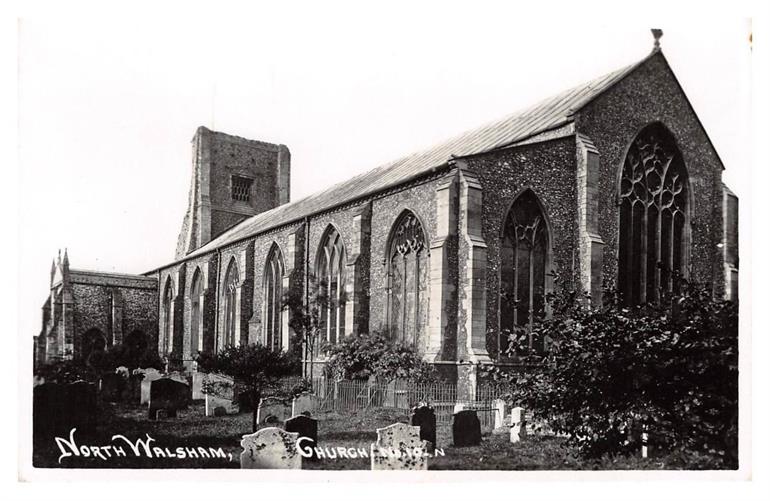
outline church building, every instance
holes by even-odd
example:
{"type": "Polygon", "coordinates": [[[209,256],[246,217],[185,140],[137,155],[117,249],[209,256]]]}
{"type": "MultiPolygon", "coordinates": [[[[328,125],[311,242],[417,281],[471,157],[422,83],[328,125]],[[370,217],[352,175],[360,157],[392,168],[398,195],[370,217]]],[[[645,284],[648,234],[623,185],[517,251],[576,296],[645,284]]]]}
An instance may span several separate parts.
{"type": "MultiPolygon", "coordinates": [[[[584,291],[599,306],[604,286],[616,287],[627,305],[643,303],[679,289],[682,278],[711,286],[714,296],[738,300],[737,197],[721,182],[724,165],[657,43],[651,53],[639,61],[424,151],[403,157],[297,201],[290,201],[290,151],[286,146],[245,139],[200,127],[192,139],[192,183],[174,261],[138,276],[70,270],[68,255],[53,264],[50,295],[43,308],[43,328],[36,340],[37,361],[76,356],[139,335],[162,356],[190,366],[196,354],[245,343],[261,343],[279,351],[293,348],[292,311],[283,302],[290,291],[307,303],[323,298],[320,315],[322,343],[336,343],[356,333],[377,332],[413,346],[447,378],[472,391],[479,365],[505,362],[506,332],[548,315],[547,293],[563,289],[584,291]]],[[[323,364],[323,354],[317,351],[303,364],[323,364]]]]}

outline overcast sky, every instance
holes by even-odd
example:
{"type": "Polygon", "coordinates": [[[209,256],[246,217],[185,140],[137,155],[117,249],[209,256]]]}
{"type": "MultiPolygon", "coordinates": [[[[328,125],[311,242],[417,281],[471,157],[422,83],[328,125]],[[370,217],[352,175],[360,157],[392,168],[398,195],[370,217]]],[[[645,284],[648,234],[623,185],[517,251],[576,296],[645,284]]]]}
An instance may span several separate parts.
{"type": "Polygon", "coordinates": [[[50,263],[59,248],[68,247],[72,267],[132,273],[145,272],[173,259],[177,236],[186,207],[191,168],[191,138],[199,125],[245,137],[286,144],[292,153],[291,200],[295,200],[331,184],[504,115],[544,97],[643,58],[653,48],[649,27],[663,28],[662,48],[727,167],[723,178],[739,195],[748,190],[749,21],[740,17],[657,19],[629,14],[615,19],[584,15],[578,23],[574,16],[493,6],[439,8],[434,4],[381,8],[319,2],[296,8],[262,7],[246,14],[225,11],[201,17],[122,17],[94,19],[24,18],[19,27],[20,259],[19,328],[33,336],[40,331],[40,309],[48,291],[50,263]]]}

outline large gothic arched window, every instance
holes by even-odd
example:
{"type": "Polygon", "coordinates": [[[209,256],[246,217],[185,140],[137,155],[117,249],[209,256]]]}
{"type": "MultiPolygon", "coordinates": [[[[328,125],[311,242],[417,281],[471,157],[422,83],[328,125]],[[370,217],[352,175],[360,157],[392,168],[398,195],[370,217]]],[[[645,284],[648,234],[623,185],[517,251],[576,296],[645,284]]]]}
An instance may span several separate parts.
{"type": "Polygon", "coordinates": [[[237,300],[239,281],[239,275],[237,263],[234,258],[229,263],[225,278],[223,291],[224,307],[224,330],[222,342],[222,347],[237,345],[238,307],[237,300]]]}
{"type": "Polygon", "coordinates": [[[427,307],[423,299],[427,299],[426,289],[427,285],[427,257],[426,238],[421,223],[411,211],[405,211],[396,221],[392,230],[387,255],[388,277],[387,302],[387,326],[392,339],[419,346],[422,331],[426,323],[427,307]]]}
{"type": "Polygon", "coordinates": [[[163,296],[162,327],[160,347],[160,351],[161,355],[169,355],[173,350],[173,331],[174,327],[173,322],[174,309],[173,305],[174,299],[174,292],[173,283],[170,277],[168,277],[166,283],[163,296]]]}
{"type": "Polygon", "coordinates": [[[316,267],[319,289],[319,296],[321,312],[320,319],[323,342],[336,343],[344,337],[345,329],[345,308],[346,304],[345,289],[345,279],[346,255],[341,236],[333,226],[329,226],[325,232],[318,250],[316,267]]]}
{"type": "Polygon", "coordinates": [[[264,341],[265,345],[276,351],[282,350],[282,323],[281,312],[282,314],[283,276],[284,270],[281,252],[277,245],[274,244],[269,252],[264,272],[263,288],[264,316],[263,324],[264,328],[264,341]]]}
{"type": "Polygon", "coordinates": [[[201,302],[202,286],[201,272],[198,267],[194,273],[192,283],[190,290],[190,345],[191,355],[203,351],[202,320],[201,302]]]}
{"type": "Polygon", "coordinates": [[[661,294],[679,290],[679,279],[686,271],[687,256],[688,194],[688,178],[682,156],[671,133],[660,124],[656,123],[644,128],[632,142],[625,159],[621,175],[619,199],[620,207],[620,228],[618,252],[618,285],[624,304],[631,305],[657,301],[661,294]]]}
{"type": "MultiPolygon", "coordinates": [[[[501,248],[500,293],[500,316],[501,330],[506,329],[512,331],[516,328],[525,328],[531,333],[534,320],[545,315],[545,299],[547,284],[549,241],[548,227],[539,201],[534,192],[528,189],[518,196],[511,207],[504,223],[501,248]]],[[[531,335],[528,348],[534,348],[531,335]]]]}

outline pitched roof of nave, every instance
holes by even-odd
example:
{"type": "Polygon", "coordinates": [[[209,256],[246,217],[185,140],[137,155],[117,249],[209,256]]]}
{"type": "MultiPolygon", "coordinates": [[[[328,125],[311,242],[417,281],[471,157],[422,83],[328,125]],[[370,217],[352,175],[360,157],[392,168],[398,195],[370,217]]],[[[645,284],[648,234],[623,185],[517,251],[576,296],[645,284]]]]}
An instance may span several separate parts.
{"type": "Polygon", "coordinates": [[[396,186],[445,166],[453,158],[466,157],[513,146],[525,142],[535,136],[564,127],[574,121],[574,114],[660,51],[656,49],[642,60],[567,90],[509,115],[504,118],[466,132],[426,150],[406,156],[353,177],[314,194],[253,216],[235,225],[212,240],[178,261],[183,261],[303,218],[356,200],[396,186]]]}

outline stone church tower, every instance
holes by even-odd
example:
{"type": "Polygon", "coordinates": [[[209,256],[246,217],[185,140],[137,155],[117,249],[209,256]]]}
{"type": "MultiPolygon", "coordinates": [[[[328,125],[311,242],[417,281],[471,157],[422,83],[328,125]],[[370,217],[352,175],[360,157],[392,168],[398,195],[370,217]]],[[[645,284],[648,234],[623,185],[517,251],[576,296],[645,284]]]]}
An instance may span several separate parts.
{"type": "Polygon", "coordinates": [[[290,174],[290,152],[286,146],[245,139],[199,127],[192,141],[192,176],[188,206],[179,236],[175,258],[179,259],[210,241],[228,229],[249,217],[289,202],[290,174]]]}

